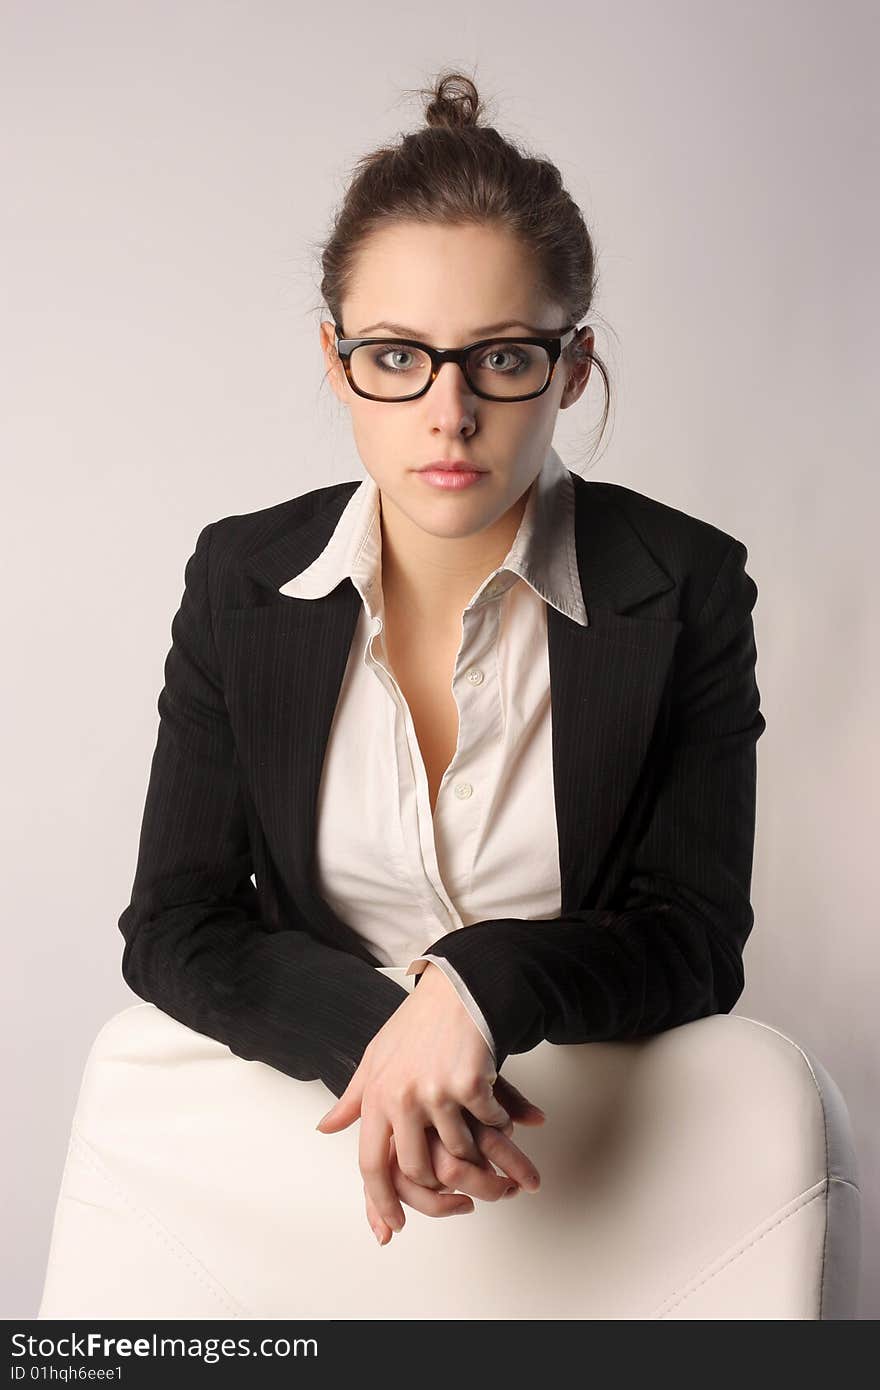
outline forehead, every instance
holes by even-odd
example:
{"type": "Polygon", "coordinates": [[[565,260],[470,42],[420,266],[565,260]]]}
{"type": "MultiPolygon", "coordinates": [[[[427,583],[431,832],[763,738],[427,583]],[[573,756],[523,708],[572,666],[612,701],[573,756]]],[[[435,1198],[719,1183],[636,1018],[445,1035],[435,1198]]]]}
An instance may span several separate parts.
{"type": "Polygon", "coordinates": [[[345,329],[351,335],[362,335],[369,324],[382,320],[410,328],[416,337],[444,332],[477,336],[483,326],[501,321],[544,326],[557,318],[539,286],[538,265],[520,242],[505,230],[488,226],[448,226],[402,222],[385,227],[370,236],[356,256],[351,285],[343,306],[345,329]]]}

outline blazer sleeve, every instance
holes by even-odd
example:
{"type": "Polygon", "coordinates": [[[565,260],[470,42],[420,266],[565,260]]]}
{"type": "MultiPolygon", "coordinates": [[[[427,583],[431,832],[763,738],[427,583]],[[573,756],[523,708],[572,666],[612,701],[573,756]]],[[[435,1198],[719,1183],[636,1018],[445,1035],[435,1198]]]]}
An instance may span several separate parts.
{"type": "Polygon", "coordinates": [[[578,910],[555,919],[490,919],[458,928],[432,943],[425,953],[450,960],[467,985],[492,1031],[499,1069],[509,1054],[528,1051],[544,1039],[560,1044],[632,1038],[666,1030],[707,1015],[730,1012],[744,988],[742,952],[753,923],[750,893],[756,814],[756,744],[765,727],[755,675],[756,651],[752,615],[758,588],[745,570],[747,547],[734,539],[709,586],[697,618],[683,626],[676,655],[666,752],[652,807],[629,859],[622,884],[606,908],[578,910]]]}
{"type": "Polygon", "coordinates": [[[220,1041],[241,1059],[261,1061],[300,1080],[321,1079],[338,1098],[347,1086],[369,1041],[408,996],[407,990],[362,959],[318,941],[303,929],[271,927],[261,919],[245,816],[235,767],[234,748],[212,633],[207,572],[213,522],[204,527],[186,567],[184,594],[171,626],[172,644],[164,665],[165,684],[157,700],[160,720],[147,791],[131,900],[117,921],[124,940],[122,976],[135,993],[191,1029],[220,1041]]]}

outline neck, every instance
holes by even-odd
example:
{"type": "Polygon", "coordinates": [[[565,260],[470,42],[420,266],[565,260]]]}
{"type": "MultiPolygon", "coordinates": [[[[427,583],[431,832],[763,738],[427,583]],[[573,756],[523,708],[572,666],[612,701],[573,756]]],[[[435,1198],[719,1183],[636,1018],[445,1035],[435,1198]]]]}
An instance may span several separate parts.
{"type": "Polygon", "coordinates": [[[405,612],[409,618],[434,630],[459,623],[464,609],[481,583],[500,565],[511,546],[525,509],[528,493],[528,488],[521,498],[490,527],[474,535],[457,538],[436,537],[426,533],[401,511],[382,496],[380,502],[382,541],[382,585],[384,602],[389,611],[405,612]]]}

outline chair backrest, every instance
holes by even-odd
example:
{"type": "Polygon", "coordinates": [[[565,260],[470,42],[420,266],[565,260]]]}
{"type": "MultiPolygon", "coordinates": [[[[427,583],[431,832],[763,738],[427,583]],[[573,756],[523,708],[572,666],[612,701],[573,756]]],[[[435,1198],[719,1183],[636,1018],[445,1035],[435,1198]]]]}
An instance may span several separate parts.
{"type": "MultiPolygon", "coordinates": [[[[358,1123],[329,1136],[313,1128],[335,1099],[321,1081],[300,1082],[262,1063],[244,1060],[144,1002],[110,1017],[91,1047],[82,1078],[56,1209],[39,1318],[423,1318],[510,1319],[807,1319],[856,1317],[861,1205],[848,1110],[837,1087],[816,1059],[771,1026],[737,1015],[718,1015],[636,1041],[539,1047],[508,1058],[501,1073],[548,1114],[543,1127],[516,1127],[513,1140],[534,1159],[543,1179],[540,1191],[507,1202],[483,1203],[465,1220],[433,1219],[405,1205],[406,1225],[381,1251],[367,1223],[358,1160],[358,1123]]],[[[413,980],[391,966],[384,971],[411,989],[413,980]]]]}

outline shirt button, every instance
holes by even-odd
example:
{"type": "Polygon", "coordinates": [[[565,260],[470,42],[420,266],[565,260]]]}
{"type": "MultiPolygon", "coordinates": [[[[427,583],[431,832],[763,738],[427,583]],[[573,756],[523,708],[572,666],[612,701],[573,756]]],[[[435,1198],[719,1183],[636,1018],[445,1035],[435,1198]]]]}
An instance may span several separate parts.
{"type": "Polygon", "coordinates": [[[460,799],[466,799],[470,797],[474,791],[471,783],[464,782],[456,785],[454,789],[455,796],[460,799]]]}
{"type": "Polygon", "coordinates": [[[469,682],[474,685],[479,685],[484,680],[483,672],[477,668],[472,668],[466,673],[466,677],[469,682]]]}

